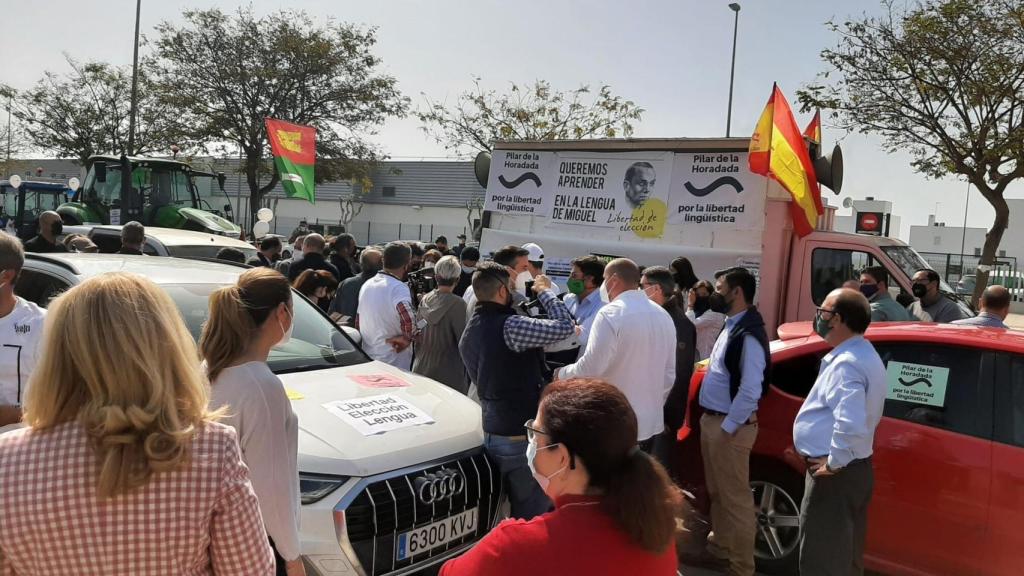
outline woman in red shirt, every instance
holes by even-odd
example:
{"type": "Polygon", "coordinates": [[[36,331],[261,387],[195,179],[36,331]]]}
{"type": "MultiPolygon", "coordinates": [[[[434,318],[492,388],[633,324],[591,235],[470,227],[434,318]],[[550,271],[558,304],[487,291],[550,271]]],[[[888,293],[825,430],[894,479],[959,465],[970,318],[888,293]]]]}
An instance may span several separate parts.
{"type": "Polygon", "coordinates": [[[678,568],[674,543],[679,495],[661,466],[636,447],[637,419],[627,399],[616,387],[597,379],[573,379],[554,382],[545,389],[536,419],[525,423],[528,439],[527,458],[535,478],[557,507],[554,511],[530,520],[505,520],[465,555],[446,562],[439,576],[585,575],[589,576],[633,574],[648,576],[675,576],[678,568]]]}

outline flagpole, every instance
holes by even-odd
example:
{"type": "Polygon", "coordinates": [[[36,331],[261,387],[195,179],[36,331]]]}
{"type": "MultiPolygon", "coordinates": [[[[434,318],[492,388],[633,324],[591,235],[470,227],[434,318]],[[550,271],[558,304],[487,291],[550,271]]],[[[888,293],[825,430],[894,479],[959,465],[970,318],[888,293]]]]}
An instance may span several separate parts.
{"type": "Polygon", "coordinates": [[[738,16],[741,6],[737,3],[730,3],[729,8],[735,12],[734,29],[734,33],[731,65],[729,95],[728,101],[727,124],[726,137],[730,137],[731,127],[731,116],[733,96],[735,61],[737,41],[738,25],[738,16]]]}

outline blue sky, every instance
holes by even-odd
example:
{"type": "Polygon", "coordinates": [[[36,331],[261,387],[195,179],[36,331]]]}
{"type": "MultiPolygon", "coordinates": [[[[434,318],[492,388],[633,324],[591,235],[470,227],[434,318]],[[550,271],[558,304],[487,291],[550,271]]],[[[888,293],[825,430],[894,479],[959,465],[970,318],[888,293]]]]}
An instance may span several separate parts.
{"type": "MultiPolygon", "coordinates": [[[[262,13],[284,8],[304,9],[315,17],[329,17],[379,27],[377,53],[383,58],[385,70],[398,79],[401,90],[420,106],[423,92],[435,99],[451,99],[472,85],[472,76],[480,76],[485,86],[501,89],[511,81],[523,83],[542,77],[561,90],[584,84],[610,84],[614,92],[633,100],[647,111],[634,132],[637,137],[713,137],[725,134],[733,18],[725,0],[600,1],[536,0],[384,0],[354,2],[349,0],[296,0],[289,2],[254,0],[255,9],[262,13]]],[[[741,0],[732,135],[749,135],[775,81],[793,102],[796,90],[823,69],[818,53],[835,42],[824,21],[880,12],[878,0],[741,0]]],[[[76,58],[130,64],[134,1],[47,0],[6,3],[0,50],[0,82],[28,89],[44,70],[66,72],[62,51],[76,58]]],[[[846,196],[893,200],[907,237],[910,224],[924,224],[937,206],[938,219],[959,227],[963,220],[966,183],[953,179],[930,181],[910,169],[908,156],[884,154],[876,138],[851,135],[842,140],[847,167],[842,197],[829,198],[836,205],[846,196]]],[[[447,153],[419,130],[418,120],[409,118],[388,122],[375,138],[393,158],[443,157],[447,153]]],[[[162,20],[177,20],[183,8],[216,6],[232,11],[239,2],[211,1],[143,0],[142,25],[144,33],[162,20]]],[[[977,193],[971,198],[968,225],[988,226],[994,213],[977,193]]],[[[825,127],[826,146],[844,135],[825,127]]],[[[1024,183],[1011,187],[1009,197],[1024,197],[1024,183]]],[[[802,126],[810,115],[797,115],[802,126]]]]}

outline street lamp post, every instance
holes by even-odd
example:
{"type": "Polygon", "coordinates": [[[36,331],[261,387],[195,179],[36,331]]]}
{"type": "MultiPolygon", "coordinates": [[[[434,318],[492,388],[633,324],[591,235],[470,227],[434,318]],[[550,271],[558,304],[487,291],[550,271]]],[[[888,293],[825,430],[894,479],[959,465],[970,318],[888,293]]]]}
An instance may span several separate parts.
{"type": "Polygon", "coordinates": [[[735,13],[734,26],[734,33],[732,53],[730,77],[730,82],[728,104],[726,137],[730,137],[731,127],[731,117],[733,94],[735,63],[738,26],[738,17],[741,6],[737,3],[730,3],[729,8],[735,13]]]}
{"type": "Polygon", "coordinates": [[[140,23],[141,0],[137,0],[134,43],[132,84],[129,125],[128,146],[127,155],[132,155],[136,152],[134,148],[135,142],[135,127],[137,111],[137,95],[138,73],[138,58],[140,23]]]}

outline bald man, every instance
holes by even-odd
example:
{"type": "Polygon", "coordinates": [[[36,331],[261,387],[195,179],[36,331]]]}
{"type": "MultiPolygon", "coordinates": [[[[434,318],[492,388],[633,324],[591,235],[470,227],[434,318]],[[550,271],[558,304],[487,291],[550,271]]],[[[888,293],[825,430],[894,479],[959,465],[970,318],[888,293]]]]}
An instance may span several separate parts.
{"type": "Polygon", "coordinates": [[[641,274],[636,262],[621,257],[611,261],[604,269],[604,284],[610,300],[596,315],[585,347],[577,362],[559,369],[555,378],[600,378],[618,387],[629,400],[637,418],[639,447],[650,454],[655,436],[665,431],[663,411],[664,405],[675,381],[676,363],[676,329],[671,317],[662,307],[651,301],[643,291],[639,290],[641,274]]]}
{"type": "Polygon", "coordinates": [[[990,285],[985,289],[979,303],[981,312],[975,317],[959,320],[952,322],[954,324],[980,326],[1007,329],[1005,321],[1009,313],[1011,299],[1009,290],[1000,285],[990,285]]]}
{"type": "Polygon", "coordinates": [[[806,464],[805,492],[801,507],[803,522],[800,547],[800,574],[817,575],[863,574],[863,559],[867,513],[873,490],[872,448],[875,430],[881,418],[887,390],[886,367],[871,343],[863,337],[871,321],[871,307],[865,296],[858,291],[842,288],[831,292],[817,311],[813,329],[833,348],[822,360],[818,377],[795,418],[793,434],[794,446],[806,464]]]}
{"type": "Polygon", "coordinates": [[[46,211],[39,216],[38,223],[38,234],[23,245],[26,252],[41,253],[68,252],[67,248],[56,241],[63,229],[63,224],[60,215],[53,211],[46,211]]]}

